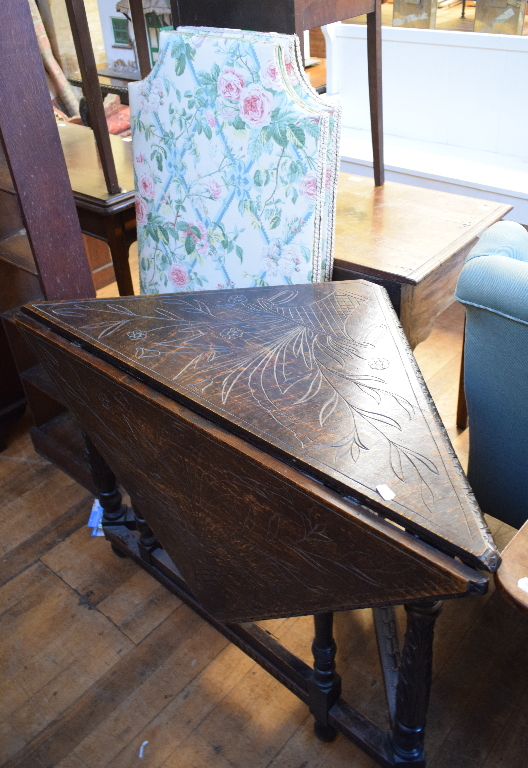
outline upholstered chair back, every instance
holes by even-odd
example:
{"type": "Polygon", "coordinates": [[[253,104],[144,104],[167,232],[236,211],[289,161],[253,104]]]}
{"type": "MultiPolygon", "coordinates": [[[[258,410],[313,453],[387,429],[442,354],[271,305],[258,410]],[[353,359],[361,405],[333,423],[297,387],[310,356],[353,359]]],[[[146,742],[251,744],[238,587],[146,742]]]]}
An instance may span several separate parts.
{"type": "Polygon", "coordinates": [[[137,196],[137,214],[141,293],[156,293],[302,283],[324,280],[330,276],[337,167],[338,111],[322,104],[299,72],[292,38],[210,30],[183,30],[161,33],[159,60],[146,80],[129,86],[137,196]]]}

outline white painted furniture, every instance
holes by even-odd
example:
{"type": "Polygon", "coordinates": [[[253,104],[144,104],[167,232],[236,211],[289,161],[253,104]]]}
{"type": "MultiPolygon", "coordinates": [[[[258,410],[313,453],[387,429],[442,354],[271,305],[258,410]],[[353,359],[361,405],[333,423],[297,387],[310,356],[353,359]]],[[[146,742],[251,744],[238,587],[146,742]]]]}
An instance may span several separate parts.
{"type": "MultiPolygon", "coordinates": [[[[528,36],[501,35],[382,27],[385,163],[388,179],[511,204],[516,206],[508,218],[528,223],[528,52],[528,36]]],[[[339,101],[343,108],[343,126],[341,150],[342,170],[372,176],[367,74],[365,60],[366,26],[337,23],[323,28],[327,46],[327,99],[339,101]]]]}

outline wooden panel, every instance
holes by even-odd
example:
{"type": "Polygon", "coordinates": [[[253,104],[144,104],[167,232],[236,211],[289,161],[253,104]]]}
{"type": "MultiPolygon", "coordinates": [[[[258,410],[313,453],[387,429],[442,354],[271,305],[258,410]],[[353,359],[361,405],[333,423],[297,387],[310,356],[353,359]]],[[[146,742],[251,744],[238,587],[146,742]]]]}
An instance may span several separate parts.
{"type": "MultiPolygon", "coordinates": [[[[317,27],[310,30],[309,38],[310,40],[310,52],[312,57],[326,59],[326,45],[324,36],[320,27],[317,27]]],[[[315,86],[311,78],[312,72],[308,71],[311,83],[315,86]]],[[[327,81],[325,79],[322,83],[317,83],[317,85],[323,84],[327,81]]],[[[309,69],[313,69],[313,67],[309,69]]]]}
{"type": "Polygon", "coordinates": [[[457,280],[466,258],[476,241],[475,239],[459,251],[417,285],[401,284],[401,307],[400,320],[407,339],[412,349],[427,338],[432,328],[435,318],[453,303],[457,280]]]}
{"type": "Polygon", "coordinates": [[[60,401],[60,393],[56,392],[59,397],[55,397],[56,388],[47,376],[42,366],[37,365],[21,374],[21,376],[27,401],[30,407],[34,422],[36,427],[40,427],[64,412],[65,408],[60,401]],[[40,387],[42,380],[46,381],[48,379],[50,387],[40,387]]]}
{"type": "Polygon", "coordinates": [[[428,595],[453,595],[485,590],[485,578],[413,539],[356,504],[337,495],[147,387],[44,330],[30,332],[38,354],[66,400],[182,572],[193,593],[212,614],[226,621],[246,620],[409,600],[428,595]]]}
{"type": "Polygon", "coordinates": [[[96,291],[106,286],[115,281],[115,274],[110,250],[106,242],[97,238],[84,234],[83,238],[85,245],[88,258],[92,272],[92,277],[96,291]]]}
{"type": "Polygon", "coordinates": [[[32,305],[31,312],[44,322],[76,338],[164,392],[247,439],[303,469],[340,493],[350,495],[415,531],[435,545],[492,569],[497,566],[496,552],[431,401],[426,392],[412,356],[383,290],[368,282],[354,281],[304,285],[291,288],[263,288],[148,297],[130,297],[108,302],[32,305]],[[396,498],[384,502],[376,487],[381,484],[389,485],[396,498]]]}
{"type": "Polygon", "coordinates": [[[229,2],[218,2],[218,0],[172,0],[171,5],[174,19],[178,19],[178,23],[182,25],[202,25],[232,28],[239,28],[258,31],[274,31],[289,34],[295,32],[294,19],[294,0],[272,0],[266,3],[262,3],[255,0],[229,0],[229,2]]]}
{"type": "Polygon", "coordinates": [[[382,187],[374,187],[371,179],[342,173],[339,178],[337,201],[335,255],[335,266],[354,269],[364,274],[411,284],[416,284],[475,239],[486,228],[500,219],[510,210],[511,206],[387,181],[382,187]]]}
{"type": "Polygon", "coordinates": [[[2,372],[0,378],[0,452],[6,448],[6,440],[11,424],[22,415],[25,409],[25,397],[12,353],[8,341],[2,320],[0,318],[0,356],[2,372]]]}
{"type": "Polygon", "coordinates": [[[25,230],[22,229],[8,237],[4,238],[0,241],[0,260],[7,262],[33,275],[38,277],[38,271],[35,262],[25,230]]]}
{"type": "MultiPolygon", "coordinates": [[[[12,193],[0,188],[0,238],[5,238],[18,232],[24,227],[20,210],[16,196],[12,193]]],[[[5,157],[3,157],[4,170],[7,171],[5,157]]],[[[2,164],[1,149],[0,145],[0,165],[2,164]]]]}
{"type": "Polygon", "coordinates": [[[174,18],[182,25],[202,25],[244,29],[267,32],[272,31],[288,34],[299,33],[303,30],[364,14],[374,10],[373,0],[303,0],[271,0],[266,3],[261,3],[256,0],[230,0],[224,3],[213,0],[174,0],[171,4],[174,18]]]}
{"type": "Polygon", "coordinates": [[[296,29],[297,32],[302,29],[311,29],[315,27],[363,15],[374,11],[375,4],[374,0],[295,0],[295,10],[298,21],[296,29]]]}

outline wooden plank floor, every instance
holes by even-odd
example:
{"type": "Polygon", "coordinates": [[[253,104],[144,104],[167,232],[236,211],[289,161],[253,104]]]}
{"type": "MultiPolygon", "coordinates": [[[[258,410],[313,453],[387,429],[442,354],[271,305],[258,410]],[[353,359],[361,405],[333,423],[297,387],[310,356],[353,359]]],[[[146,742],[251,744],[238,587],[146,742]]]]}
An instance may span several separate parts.
{"type": "MultiPolygon", "coordinates": [[[[103,538],[91,538],[85,525],[91,501],[86,491],[34,454],[23,423],[0,458],[0,645],[0,765],[6,768],[225,768],[374,768],[374,763],[343,737],[324,745],[315,739],[307,709],[292,695],[131,562],[117,558],[103,538]]],[[[528,747],[528,620],[504,603],[493,590],[485,598],[448,602],[438,622],[435,643],[434,678],[427,736],[428,768],[526,768],[528,747]]],[[[382,724],[386,715],[370,611],[364,610],[336,615],[337,660],[347,699],[382,724]]],[[[459,435],[454,424],[463,314],[455,304],[438,319],[431,337],[416,349],[417,358],[462,461],[467,457],[467,434],[459,435]]],[[[307,661],[310,657],[311,619],[303,617],[264,623],[273,634],[307,661]]],[[[501,547],[509,540],[512,530],[491,520],[501,547]]]]}

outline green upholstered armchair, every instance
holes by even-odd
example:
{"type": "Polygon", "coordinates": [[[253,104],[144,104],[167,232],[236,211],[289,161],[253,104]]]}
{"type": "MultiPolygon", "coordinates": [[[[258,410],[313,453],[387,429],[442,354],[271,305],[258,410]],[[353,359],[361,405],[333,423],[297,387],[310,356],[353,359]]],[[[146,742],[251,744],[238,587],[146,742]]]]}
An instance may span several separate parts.
{"type": "Polygon", "coordinates": [[[528,517],[528,232],[519,224],[504,220],[489,228],[470,253],[458,281],[455,297],[466,307],[466,326],[464,372],[470,431],[470,445],[468,477],[482,511],[519,528],[528,517]]]}

